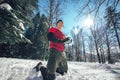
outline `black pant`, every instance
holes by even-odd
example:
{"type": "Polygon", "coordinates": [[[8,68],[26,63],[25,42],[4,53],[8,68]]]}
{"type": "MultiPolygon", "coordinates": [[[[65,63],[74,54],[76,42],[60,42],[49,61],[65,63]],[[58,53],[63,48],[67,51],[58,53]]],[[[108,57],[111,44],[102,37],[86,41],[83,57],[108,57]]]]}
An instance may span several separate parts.
{"type": "MultiPolygon", "coordinates": [[[[47,72],[47,68],[43,66],[40,68],[41,73],[43,77],[43,80],[54,80],[55,78],[55,74],[48,74],[47,72]]],[[[64,72],[61,72],[63,71],[59,69],[61,68],[57,68],[56,72],[62,75],[64,75],[64,72]]],[[[67,74],[67,71],[66,72],[67,74]]]]}

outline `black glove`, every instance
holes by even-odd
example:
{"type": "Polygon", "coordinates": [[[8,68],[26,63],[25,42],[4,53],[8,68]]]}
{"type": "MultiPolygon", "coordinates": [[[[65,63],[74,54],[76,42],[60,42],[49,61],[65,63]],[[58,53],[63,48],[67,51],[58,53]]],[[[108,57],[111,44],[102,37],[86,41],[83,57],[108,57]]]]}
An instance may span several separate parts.
{"type": "Polygon", "coordinates": [[[67,44],[68,44],[72,42],[72,39],[69,37],[68,37],[64,40],[62,41],[67,44]]]}

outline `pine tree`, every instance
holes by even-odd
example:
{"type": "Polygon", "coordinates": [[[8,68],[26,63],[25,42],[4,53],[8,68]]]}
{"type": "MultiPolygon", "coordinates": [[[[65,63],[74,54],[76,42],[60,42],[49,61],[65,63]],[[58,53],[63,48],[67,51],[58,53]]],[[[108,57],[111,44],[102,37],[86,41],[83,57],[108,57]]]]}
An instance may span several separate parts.
{"type": "Polygon", "coordinates": [[[24,25],[27,24],[31,24],[31,20],[30,22],[28,17],[30,16],[26,16],[32,14],[34,9],[38,7],[37,6],[35,3],[38,1],[36,0],[26,0],[28,1],[24,0],[3,0],[3,2],[1,2],[0,15],[0,19],[1,23],[0,21],[1,32],[0,37],[1,35],[0,43],[8,43],[13,44],[21,42],[31,42],[26,38],[24,37],[23,32],[23,31],[25,27],[24,25]]]}
{"type": "Polygon", "coordinates": [[[28,48],[30,48],[34,49],[34,53],[32,50],[30,53],[33,57],[31,58],[44,60],[46,55],[47,51],[46,51],[48,47],[47,32],[48,28],[48,24],[47,19],[45,15],[40,16],[40,15],[39,11],[33,18],[32,21],[34,25],[34,27],[33,28],[29,28],[26,33],[27,34],[25,34],[27,38],[31,40],[33,44],[28,46],[30,47],[28,48]]]}
{"type": "MultiPolygon", "coordinates": [[[[14,52],[13,49],[12,49],[14,47],[14,51],[15,50],[16,50],[18,51],[15,51],[15,53],[21,50],[17,50],[17,49],[19,49],[20,48],[16,47],[13,46],[18,46],[19,43],[31,43],[31,41],[24,36],[24,31],[27,29],[24,27],[29,26],[33,26],[31,19],[31,16],[36,8],[37,11],[38,7],[38,0],[26,0],[28,1],[24,0],[0,0],[0,54],[1,52],[0,56],[7,56],[9,53],[11,57],[12,56],[14,55],[13,52],[14,52]]],[[[14,54],[16,55],[18,54],[16,54],[14,54]]]]}

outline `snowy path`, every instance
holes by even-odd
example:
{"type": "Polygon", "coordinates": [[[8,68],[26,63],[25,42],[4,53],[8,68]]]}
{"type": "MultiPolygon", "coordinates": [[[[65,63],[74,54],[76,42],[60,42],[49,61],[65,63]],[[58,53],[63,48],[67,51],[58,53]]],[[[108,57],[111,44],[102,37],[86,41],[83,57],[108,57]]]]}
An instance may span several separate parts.
{"type": "MultiPolygon", "coordinates": [[[[67,74],[64,76],[57,76],[57,79],[55,80],[66,80],[64,79],[69,80],[120,80],[120,63],[114,64],[115,65],[105,64],[91,63],[75,62],[68,62],[69,70],[68,69],[68,74],[67,74]]],[[[33,73],[35,72],[31,69],[40,61],[38,60],[26,60],[20,59],[0,58],[0,80],[42,80],[41,75],[40,73],[33,73]]],[[[46,62],[43,61],[43,64],[46,65],[46,62]]]]}

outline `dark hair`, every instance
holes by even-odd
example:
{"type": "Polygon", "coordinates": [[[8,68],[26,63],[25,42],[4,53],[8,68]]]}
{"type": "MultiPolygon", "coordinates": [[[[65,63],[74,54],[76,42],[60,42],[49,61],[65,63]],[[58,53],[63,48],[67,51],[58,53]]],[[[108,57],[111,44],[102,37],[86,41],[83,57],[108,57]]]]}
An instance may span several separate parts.
{"type": "Polygon", "coordinates": [[[58,20],[56,23],[56,25],[60,22],[64,23],[63,22],[62,20],[58,20]]]}

